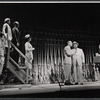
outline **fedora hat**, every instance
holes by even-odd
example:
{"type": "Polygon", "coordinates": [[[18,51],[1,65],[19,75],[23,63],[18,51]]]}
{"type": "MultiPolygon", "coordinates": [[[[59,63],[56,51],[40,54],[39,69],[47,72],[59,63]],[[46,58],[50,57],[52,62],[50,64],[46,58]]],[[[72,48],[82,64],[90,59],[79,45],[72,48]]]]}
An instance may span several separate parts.
{"type": "Polygon", "coordinates": [[[19,23],[20,22],[16,21],[13,23],[19,25],[19,23]]]}
{"type": "Polygon", "coordinates": [[[73,45],[75,44],[79,45],[79,43],[75,41],[74,40],[73,45]]]}

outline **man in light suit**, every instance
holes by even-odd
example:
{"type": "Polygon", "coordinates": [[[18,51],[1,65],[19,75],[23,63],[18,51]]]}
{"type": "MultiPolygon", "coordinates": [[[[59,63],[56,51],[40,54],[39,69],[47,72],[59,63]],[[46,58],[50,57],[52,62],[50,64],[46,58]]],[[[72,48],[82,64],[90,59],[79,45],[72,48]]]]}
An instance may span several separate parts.
{"type": "Polygon", "coordinates": [[[72,45],[72,41],[68,41],[67,43],[69,44],[64,48],[64,72],[65,80],[64,81],[65,85],[72,85],[71,80],[71,71],[72,61],[72,57],[71,59],[72,55],[74,55],[76,53],[76,49],[71,49],[72,45]]]}
{"type": "Polygon", "coordinates": [[[74,80],[75,80],[75,85],[80,84],[83,85],[83,79],[82,79],[82,67],[85,64],[85,57],[84,56],[83,50],[79,48],[78,48],[78,45],[79,45],[76,41],[73,42],[73,47],[74,47],[74,49],[76,49],[78,51],[73,55],[73,57],[72,57],[72,62],[73,62],[73,73],[74,73],[74,80]],[[79,81],[78,81],[78,78],[79,78],[79,81]],[[79,83],[78,83],[79,82],[79,83]]]}
{"type": "MultiPolygon", "coordinates": [[[[6,18],[4,21],[3,28],[2,27],[2,32],[6,38],[10,41],[12,41],[12,33],[10,25],[11,23],[10,18],[6,18]]],[[[8,42],[5,38],[5,54],[6,52],[5,57],[5,67],[6,65],[7,61],[7,57],[8,53],[7,55],[8,51],[8,42]]],[[[11,50],[11,46],[10,44],[10,48],[11,50]]]]}

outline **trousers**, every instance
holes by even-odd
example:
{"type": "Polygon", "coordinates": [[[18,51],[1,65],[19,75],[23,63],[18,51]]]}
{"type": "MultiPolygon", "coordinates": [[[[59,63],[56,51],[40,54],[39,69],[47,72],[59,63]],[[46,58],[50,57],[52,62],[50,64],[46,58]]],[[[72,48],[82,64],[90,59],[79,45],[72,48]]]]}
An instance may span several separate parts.
{"type": "Polygon", "coordinates": [[[75,83],[77,82],[82,83],[83,82],[82,71],[82,66],[80,65],[76,65],[78,66],[74,65],[73,68],[74,72],[73,70],[73,75],[75,83]]]}
{"type": "Polygon", "coordinates": [[[0,75],[1,75],[3,70],[4,64],[4,56],[0,56],[0,75]]]}
{"type": "Polygon", "coordinates": [[[66,79],[69,83],[71,80],[71,64],[64,63],[64,79],[66,82],[66,79]]]}

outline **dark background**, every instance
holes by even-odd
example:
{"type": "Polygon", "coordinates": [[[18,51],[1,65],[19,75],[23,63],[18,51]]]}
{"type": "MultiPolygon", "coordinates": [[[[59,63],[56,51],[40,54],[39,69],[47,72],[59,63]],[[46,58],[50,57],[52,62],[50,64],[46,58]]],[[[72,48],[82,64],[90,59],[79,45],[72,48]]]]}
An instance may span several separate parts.
{"type": "Polygon", "coordinates": [[[0,7],[0,23],[3,24],[3,22],[6,17],[10,17],[12,22],[16,20],[18,20],[20,22],[20,26],[37,27],[49,28],[54,29],[71,30],[91,31],[94,32],[100,32],[100,27],[99,29],[100,23],[100,4],[83,4],[85,3],[78,4],[74,3],[71,4],[67,3],[63,4],[57,3],[59,4],[51,3],[53,4],[48,3],[44,4],[40,3],[42,4],[33,3],[27,4],[29,3],[24,4],[20,3],[14,3],[16,4],[11,3],[3,4],[1,2],[0,7]]]}

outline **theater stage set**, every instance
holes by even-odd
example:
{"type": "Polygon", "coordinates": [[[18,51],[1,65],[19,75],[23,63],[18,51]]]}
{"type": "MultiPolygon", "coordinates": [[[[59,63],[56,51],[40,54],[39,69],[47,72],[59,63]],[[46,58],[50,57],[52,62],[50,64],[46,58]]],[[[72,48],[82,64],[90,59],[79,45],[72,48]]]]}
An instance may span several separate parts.
{"type": "Polygon", "coordinates": [[[20,50],[17,48],[10,42],[9,43],[21,56],[21,57],[18,64],[11,58],[10,54],[11,54],[9,49],[8,48],[7,64],[7,68],[3,74],[4,78],[2,80],[4,84],[0,86],[0,97],[38,97],[36,98],[43,97],[51,97],[72,98],[76,97],[78,98],[83,97],[81,98],[88,97],[86,98],[96,97],[100,97],[100,83],[99,72],[100,68],[99,67],[100,59],[98,56],[94,61],[95,53],[96,53],[98,49],[98,45],[100,44],[100,4],[84,4],[62,3],[56,4],[52,3],[42,4],[36,3],[0,3],[0,30],[2,30],[3,21],[8,16],[11,20],[11,29],[13,26],[13,22],[17,20],[20,24],[20,28],[19,29],[21,33],[21,46],[20,50]],[[64,83],[59,83],[63,81],[63,57],[64,59],[63,52],[64,48],[67,44],[68,39],[69,40],[76,41],[79,43],[79,48],[82,48],[84,52],[85,56],[84,79],[84,85],[65,85],[59,86],[64,83]],[[25,57],[24,47],[25,41],[24,37],[27,33],[31,35],[32,39],[31,43],[35,49],[33,52],[34,56],[33,67],[33,79],[31,83],[29,82],[27,69],[24,64],[25,59],[29,59],[25,57]],[[56,79],[61,79],[58,83],[56,79]],[[97,68],[95,67],[95,63],[97,63],[97,68]],[[51,79],[53,80],[51,83],[51,79]]]}
{"type": "Polygon", "coordinates": [[[5,85],[5,89],[4,86],[0,86],[4,88],[1,90],[0,91],[0,97],[3,98],[20,98],[18,97],[23,98],[43,98],[41,97],[45,98],[49,97],[50,98],[99,98],[100,96],[100,82],[84,82],[84,85],[77,85],[63,86],[59,87],[59,84],[50,84],[34,85],[29,84],[21,85],[5,85]]]}

